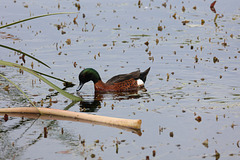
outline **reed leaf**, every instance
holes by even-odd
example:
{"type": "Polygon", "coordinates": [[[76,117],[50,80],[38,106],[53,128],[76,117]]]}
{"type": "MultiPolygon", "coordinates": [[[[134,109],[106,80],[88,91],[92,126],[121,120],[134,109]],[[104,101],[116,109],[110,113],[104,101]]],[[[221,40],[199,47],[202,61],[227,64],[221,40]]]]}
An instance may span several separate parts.
{"type": "Polygon", "coordinates": [[[66,81],[61,79],[47,74],[34,70],[33,71],[41,75],[43,75],[50,78],[60,81],[65,83],[65,86],[71,87],[75,85],[76,84],[74,84],[71,82],[66,81]]]}
{"type": "Polygon", "coordinates": [[[39,112],[41,115],[42,113],[31,100],[18,86],[13,82],[6,77],[1,74],[0,75],[0,76],[4,78],[17,88],[28,100],[39,112]]]}
{"type": "Polygon", "coordinates": [[[7,49],[12,50],[16,52],[18,52],[33,59],[42,64],[49,68],[50,68],[48,65],[34,57],[26,53],[11,47],[0,44],[0,47],[6,48],[7,49]]]}
{"type": "Polygon", "coordinates": [[[36,106],[34,104],[26,94],[13,82],[6,77],[1,74],[0,75],[0,76],[4,78],[18,89],[28,100],[35,108],[36,106]]]}
{"type": "Polygon", "coordinates": [[[53,15],[68,14],[74,14],[79,12],[60,12],[58,13],[53,13],[41,15],[28,18],[14,22],[6,25],[0,26],[0,29],[8,27],[16,24],[31,20],[39,18],[53,15]]]}
{"type": "Polygon", "coordinates": [[[74,95],[67,92],[58,87],[40,75],[31,69],[28,68],[20,65],[18,64],[13,63],[0,60],[0,65],[4,65],[18,68],[30,73],[37,77],[43,81],[51,87],[53,88],[61,94],[66,97],[74,101],[81,101],[82,99],[82,98],[75,96],[74,95]]]}

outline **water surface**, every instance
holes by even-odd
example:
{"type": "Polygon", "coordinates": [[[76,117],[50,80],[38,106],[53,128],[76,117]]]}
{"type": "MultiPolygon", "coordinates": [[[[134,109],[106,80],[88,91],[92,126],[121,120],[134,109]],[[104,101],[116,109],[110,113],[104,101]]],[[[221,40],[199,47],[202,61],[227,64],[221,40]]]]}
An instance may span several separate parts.
{"type": "MultiPolygon", "coordinates": [[[[32,61],[34,69],[78,84],[78,74],[84,68],[90,67],[96,69],[105,81],[117,74],[131,72],[139,69],[144,70],[151,67],[146,84],[147,92],[141,92],[137,95],[125,96],[104,95],[101,100],[96,102],[89,112],[93,114],[142,120],[141,136],[122,129],[84,123],[66,121],[40,120],[10,117],[6,123],[1,116],[0,131],[1,159],[113,159],[165,159],[239,159],[239,104],[240,100],[239,45],[240,33],[239,27],[240,10],[237,0],[219,1],[215,4],[216,11],[219,16],[214,23],[215,14],[210,9],[211,1],[175,1],[170,1],[141,1],[140,5],[137,1],[32,1],[2,1],[0,8],[0,21],[2,25],[32,16],[50,13],[80,11],[76,14],[51,16],[26,22],[0,30],[0,43],[30,53],[52,67],[49,69],[27,58],[24,66],[31,68],[32,61]],[[48,136],[44,139],[44,127],[48,128],[48,136]],[[71,45],[66,43],[67,39],[71,39],[71,45]],[[208,140],[208,145],[202,145],[205,140],[208,140]],[[76,24],[72,21],[77,17],[76,24]],[[80,5],[80,10],[76,6],[80,5]],[[188,22],[184,26],[183,22],[188,22]],[[205,23],[201,24],[202,19],[205,23]]],[[[63,109],[68,107],[70,111],[81,112],[86,104],[71,104],[71,101],[49,89],[51,88],[28,73],[20,74],[16,68],[2,67],[0,72],[20,86],[34,102],[44,99],[44,107],[63,109]],[[49,106],[49,95],[55,103],[49,106]]],[[[1,78],[0,87],[1,108],[28,106],[29,103],[25,97],[10,84],[9,92],[2,89],[9,83],[1,78]]],[[[1,60],[23,63],[18,54],[0,47],[1,60]]],[[[83,88],[80,94],[89,102],[94,100],[93,83],[89,82],[83,88]]],[[[76,86],[67,89],[68,92],[76,94],[76,86]]],[[[57,85],[63,87],[62,83],[52,80],[57,85]]]]}

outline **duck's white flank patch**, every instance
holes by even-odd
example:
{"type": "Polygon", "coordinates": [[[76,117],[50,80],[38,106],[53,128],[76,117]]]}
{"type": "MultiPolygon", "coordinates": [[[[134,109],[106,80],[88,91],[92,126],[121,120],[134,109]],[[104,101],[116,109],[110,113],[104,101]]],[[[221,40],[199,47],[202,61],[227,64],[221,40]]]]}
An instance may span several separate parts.
{"type": "Polygon", "coordinates": [[[138,86],[143,86],[144,84],[144,82],[140,79],[138,79],[137,82],[138,86]]]}

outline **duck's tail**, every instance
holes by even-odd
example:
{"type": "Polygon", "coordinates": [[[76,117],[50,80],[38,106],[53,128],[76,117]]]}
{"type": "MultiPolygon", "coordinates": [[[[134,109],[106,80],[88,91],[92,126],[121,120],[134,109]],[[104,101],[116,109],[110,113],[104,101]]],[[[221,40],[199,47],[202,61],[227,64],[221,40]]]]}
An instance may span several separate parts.
{"type": "Polygon", "coordinates": [[[148,68],[148,69],[143,72],[140,73],[140,78],[145,84],[146,78],[149,72],[151,67],[148,68]]]}

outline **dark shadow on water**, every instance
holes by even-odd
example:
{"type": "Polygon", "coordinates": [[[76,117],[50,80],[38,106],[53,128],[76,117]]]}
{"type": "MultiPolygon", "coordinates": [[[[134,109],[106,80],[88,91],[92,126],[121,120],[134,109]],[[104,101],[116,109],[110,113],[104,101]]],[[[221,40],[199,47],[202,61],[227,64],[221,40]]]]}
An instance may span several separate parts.
{"type": "Polygon", "coordinates": [[[96,112],[100,109],[103,102],[103,100],[116,100],[120,101],[125,100],[138,99],[144,97],[149,97],[151,96],[147,93],[142,91],[136,91],[132,92],[123,92],[105,93],[96,93],[93,95],[81,95],[78,91],[77,95],[83,98],[83,100],[79,103],[80,111],[83,112],[96,112]]]}
{"type": "Polygon", "coordinates": [[[101,104],[99,100],[83,100],[82,102],[81,100],[79,107],[80,107],[80,111],[83,112],[96,112],[100,109],[98,108],[101,108],[101,104]]]}

